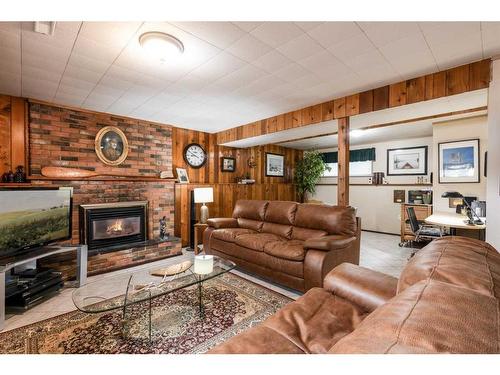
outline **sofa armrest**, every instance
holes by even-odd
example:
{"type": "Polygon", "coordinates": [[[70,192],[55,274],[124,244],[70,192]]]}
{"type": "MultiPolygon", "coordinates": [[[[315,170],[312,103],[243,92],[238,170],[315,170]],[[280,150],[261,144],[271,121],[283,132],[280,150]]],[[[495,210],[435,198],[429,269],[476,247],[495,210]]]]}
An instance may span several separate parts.
{"type": "Polygon", "coordinates": [[[239,227],[237,219],[231,218],[210,218],[212,219],[208,219],[207,223],[209,227],[212,227],[216,229],[225,228],[237,228],[239,227]]]}
{"type": "Polygon", "coordinates": [[[398,279],[394,277],[369,269],[348,263],[343,263],[336,267],[327,274],[324,280],[323,287],[334,294],[352,302],[364,309],[365,311],[370,312],[386,302],[396,295],[398,279]]]}
{"type": "Polygon", "coordinates": [[[349,246],[356,241],[356,237],[354,236],[332,235],[327,236],[309,239],[304,242],[304,249],[313,249],[317,250],[330,251],[334,250],[343,249],[349,246]]]}

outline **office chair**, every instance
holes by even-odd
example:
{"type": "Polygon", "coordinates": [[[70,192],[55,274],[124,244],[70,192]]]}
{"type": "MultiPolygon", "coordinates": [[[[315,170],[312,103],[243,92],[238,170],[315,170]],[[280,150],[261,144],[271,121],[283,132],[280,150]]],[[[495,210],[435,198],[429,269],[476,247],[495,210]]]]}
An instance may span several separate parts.
{"type": "MultiPolygon", "coordinates": [[[[406,207],[407,213],[409,220],[410,227],[415,236],[415,239],[410,241],[410,247],[414,248],[413,247],[413,241],[418,242],[422,240],[431,240],[442,237],[443,235],[442,229],[433,225],[424,224],[420,224],[418,221],[413,207],[406,207]]],[[[416,251],[411,254],[410,259],[416,252],[416,251]]]]}

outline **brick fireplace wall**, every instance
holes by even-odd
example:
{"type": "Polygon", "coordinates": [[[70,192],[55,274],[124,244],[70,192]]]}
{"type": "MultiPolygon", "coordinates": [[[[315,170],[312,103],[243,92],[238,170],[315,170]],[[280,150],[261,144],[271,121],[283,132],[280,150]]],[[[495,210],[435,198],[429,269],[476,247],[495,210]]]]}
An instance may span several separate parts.
{"type": "MultiPolygon", "coordinates": [[[[159,237],[159,220],[165,215],[168,233],[174,235],[174,180],[142,180],[136,176],[158,177],[160,171],[167,171],[171,176],[172,170],[172,126],[99,113],[76,110],[38,103],[30,103],[28,131],[29,147],[29,168],[32,179],[32,184],[42,186],[73,187],[72,244],[79,243],[79,205],[89,204],[147,200],[149,204],[148,215],[148,239],[155,239],[159,237]],[[94,144],[95,136],[101,128],[111,125],[119,128],[126,134],[129,144],[129,153],[124,163],[114,167],[103,164],[96,156],[94,144]],[[136,177],[122,180],[110,180],[104,178],[100,180],[85,179],[72,181],[56,180],[49,180],[38,177],[43,166],[59,166],[85,169],[105,173],[113,173],[136,177]]],[[[94,274],[178,254],[181,250],[179,242],[174,242],[151,247],[132,249],[97,255],[89,258],[89,271],[94,274]]],[[[71,276],[74,268],[74,255],[47,258],[44,264],[54,266],[71,276]]]]}
{"type": "Polygon", "coordinates": [[[110,115],[110,114],[72,110],[65,108],[37,103],[30,103],[29,116],[29,166],[32,175],[40,174],[41,167],[48,166],[59,166],[81,168],[103,173],[112,173],[153,177],[158,176],[160,171],[167,171],[172,174],[172,126],[110,115]],[[129,142],[129,153],[125,162],[118,166],[109,166],[102,163],[98,158],[95,152],[95,137],[99,130],[106,126],[116,126],[124,132],[129,142]]]}
{"type": "Polygon", "coordinates": [[[166,218],[167,230],[172,236],[174,231],[174,186],[173,182],[167,182],[155,181],[151,182],[145,181],[52,181],[40,180],[31,182],[33,185],[42,186],[65,187],[73,187],[73,193],[72,238],[71,243],[75,244],[79,244],[79,206],[83,204],[90,204],[109,203],[131,201],[142,201],[146,200],[149,202],[148,215],[148,239],[159,238],[159,221],[164,215],[166,218]]]}

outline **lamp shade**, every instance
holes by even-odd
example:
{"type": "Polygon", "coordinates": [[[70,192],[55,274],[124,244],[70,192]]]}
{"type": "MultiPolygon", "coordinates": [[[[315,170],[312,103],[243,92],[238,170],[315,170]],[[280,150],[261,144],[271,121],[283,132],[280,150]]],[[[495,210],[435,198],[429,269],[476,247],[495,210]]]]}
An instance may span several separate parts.
{"type": "Polygon", "coordinates": [[[441,197],[444,198],[463,198],[463,196],[462,194],[458,192],[453,192],[447,192],[443,193],[441,197]]]}
{"type": "Polygon", "coordinates": [[[213,202],[213,188],[209,187],[210,188],[195,188],[194,191],[194,202],[197,203],[209,203],[213,202]]]}

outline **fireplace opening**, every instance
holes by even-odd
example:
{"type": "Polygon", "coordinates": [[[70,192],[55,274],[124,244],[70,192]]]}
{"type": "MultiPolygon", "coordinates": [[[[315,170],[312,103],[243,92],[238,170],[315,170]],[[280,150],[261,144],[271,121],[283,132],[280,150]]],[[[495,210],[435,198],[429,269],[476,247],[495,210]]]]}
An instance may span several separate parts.
{"type": "Polygon", "coordinates": [[[90,252],[93,253],[109,251],[120,248],[127,244],[131,244],[145,241],[147,236],[147,202],[142,201],[138,202],[127,202],[100,204],[84,205],[80,205],[80,241],[87,244],[90,252]]]}

